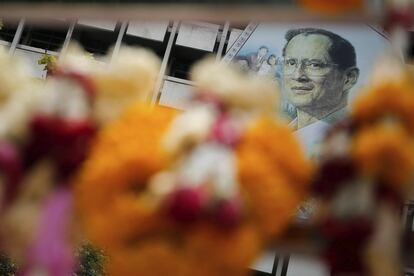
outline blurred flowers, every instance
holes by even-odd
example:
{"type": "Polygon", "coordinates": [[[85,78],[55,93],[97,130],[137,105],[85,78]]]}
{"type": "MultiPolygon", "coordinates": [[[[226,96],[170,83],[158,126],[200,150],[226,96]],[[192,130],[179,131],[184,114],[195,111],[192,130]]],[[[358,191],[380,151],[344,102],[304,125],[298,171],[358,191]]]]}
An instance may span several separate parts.
{"type": "MultiPolygon", "coordinates": [[[[377,121],[385,119],[390,120],[394,119],[402,122],[402,126],[410,133],[414,133],[414,119],[413,115],[414,105],[414,99],[413,82],[410,76],[403,75],[399,78],[397,77],[393,77],[394,79],[385,83],[379,80],[368,87],[362,92],[360,97],[355,101],[352,113],[352,116],[357,123],[362,125],[375,123],[377,121]]],[[[381,75],[377,77],[380,78],[381,75]]]]}
{"type": "Polygon", "coordinates": [[[308,9],[313,11],[325,13],[330,14],[337,14],[356,10],[360,10],[363,8],[364,0],[298,0],[299,4],[308,9]]]}
{"type": "MultiPolygon", "coordinates": [[[[165,130],[175,115],[175,111],[165,108],[159,108],[151,109],[144,105],[137,105],[132,107],[123,114],[120,119],[111,123],[99,133],[93,146],[89,157],[79,175],[75,190],[79,215],[91,237],[92,242],[96,241],[106,247],[113,247],[125,233],[135,234],[138,229],[141,220],[152,217],[151,211],[153,207],[143,198],[135,198],[136,194],[145,188],[151,175],[165,166],[168,157],[161,151],[160,141],[165,130]],[[112,227],[115,223],[121,227],[112,227]],[[99,183],[99,189],[95,188],[99,183]],[[117,235],[118,240],[114,240],[117,235]]],[[[152,224],[148,223],[148,228],[152,224]]]]}
{"type": "Polygon", "coordinates": [[[143,102],[147,100],[155,88],[156,80],[159,72],[160,64],[159,58],[153,53],[148,50],[129,47],[121,47],[116,59],[112,60],[108,66],[97,66],[93,71],[91,75],[92,80],[96,88],[96,92],[97,96],[94,102],[93,115],[96,121],[101,124],[111,121],[120,115],[125,108],[138,101],[143,102]]]}
{"type": "MultiPolygon", "coordinates": [[[[44,84],[39,82],[34,82],[27,71],[27,66],[10,57],[4,52],[0,52],[0,65],[11,69],[0,72],[0,79],[4,80],[0,85],[0,172],[7,187],[1,189],[0,229],[1,249],[15,260],[21,269],[20,274],[47,273],[51,275],[71,275],[75,270],[76,263],[74,252],[77,234],[74,226],[75,222],[72,216],[72,180],[89,151],[97,129],[106,122],[95,116],[96,102],[104,97],[100,84],[95,77],[103,72],[102,65],[91,59],[77,45],[70,45],[69,49],[57,62],[54,56],[45,54],[38,62],[46,65],[46,70],[54,70],[44,84]]],[[[125,69],[122,73],[132,72],[143,77],[140,84],[126,91],[127,85],[120,88],[126,94],[135,94],[117,105],[119,111],[113,112],[111,104],[120,98],[114,97],[106,101],[106,109],[100,109],[99,113],[112,112],[106,119],[115,119],[123,108],[145,98],[144,94],[151,90],[155,80],[146,74],[146,69],[144,65],[133,67],[141,61],[135,59],[123,58],[121,62],[113,61],[118,70],[125,69]]],[[[122,49],[122,52],[135,53],[140,52],[142,56],[147,55],[144,50],[122,49]]],[[[130,84],[135,84],[131,73],[124,80],[130,84]]],[[[86,274],[88,267],[81,267],[86,274]]]]}
{"type": "Polygon", "coordinates": [[[324,212],[320,212],[317,219],[321,235],[326,242],[323,254],[330,266],[332,275],[342,275],[347,272],[357,275],[400,275],[399,240],[401,236],[398,215],[404,199],[413,187],[414,157],[413,136],[414,124],[414,83],[406,68],[394,58],[384,57],[378,63],[371,78],[371,82],[356,101],[350,117],[346,122],[334,127],[326,137],[323,159],[315,178],[313,188],[315,193],[321,200],[324,212]]]}
{"type": "Polygon", "coordinates": [[[379,124],[366,129],[355,135],[352,150],[352,155],[361,173],[373,178],[377,178],[392,186],[396,185],[395,190],[400,191],[403,185],[412,178],[414,166],[414,151],[412,137],[403,129],[398,125],[390,125],[379,124]]]}
{"type": "Polygon", "coordinates": [[[62,188],[55,191],[47,198],[40,217],[39,227],[34,238],[34,242],[30,248],[27,257],[25,266],[23,269],[23,275],[31,275],[37,271],[49,275],[64,276],[71,275],[75,268],[75,259],[72,246],[73,242],[69,240],[71,228],[72,204],[71,191],[67,188],[62,188]]]}
{"type": "Polygon", "coordinates": [[[312,174],[312,168],[310,163],[302,154],[300,145],[293,137],[289,128],[283,124],[265,117],[260,119],[250,127],[242,137],[241,141],[236,147],[238,170],[241,185],[245,191],[251,206],[249,208],[252,216],[263,235],[271,236],[275,237],[280,234],[287,221],[294,216],[294,211],[308,190],[307,184],[312,174]],[[276,214],[278,215],[269,220],[269,214],[276,214]]]}
{"type": "Polygon", "coordinates": [[[88,239],[105,249],[108,255],[107,271],[111,275],[161,275],[165,273],[176,275],[193,275],[196,268],[198,275],[244,275],[248,266],[258,254],[267,240],[277,238],[293,216],[295,209],[307,191],[306,185],[311,174],[311,166],[302,154],[300,146],[287,126],[268,116],[276,94],[274,83],[262,82],[250,76],[248,81],[235,69],[205,61],[194,68],[194,78],[200,85],[196,91],[192,106],[188,111],[181,113],[165,108],[136,105],[128,109],[117,119],[101,130],[78,177],[75,189],[77,211],[88,239]]]}

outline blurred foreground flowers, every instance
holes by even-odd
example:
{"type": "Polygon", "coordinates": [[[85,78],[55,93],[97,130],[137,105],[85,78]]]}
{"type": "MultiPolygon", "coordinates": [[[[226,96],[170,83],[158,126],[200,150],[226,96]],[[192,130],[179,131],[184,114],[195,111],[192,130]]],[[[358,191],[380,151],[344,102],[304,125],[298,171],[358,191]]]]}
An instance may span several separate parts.
{"type": "Polygon", "coordinates": [[[402,225],[400,219],[400,213],[405,199],[412,196],[413,189],[414,155],[413,133],[414,103],[414,78],[403,65],[394,59],[387,57],[379,61],[369,84],[356,101],[350,118],[332,129],[327,135],[323,149],[322,161],[317,172],[313,187],[315,194],[320,200],[320,208],[316,214],[316,221],[321,235],[326,243],[322,253],[330,266],[332,275],[341,275],[348,273],[355,275],[402,275],[402,260],[400,244],[402,235],[402,225]]]}
{"type": "Polygon", "coordinates": [[[27,73],[25,65],[16,62],[2,52],[0,56],[1,66],[15,65],[13,73],[6,69],[2,74],[2,122],[0,150],[0,167],[2,174],[2,199],[0,241],[1,250],[15,262],[21,274],[71,275],[75,271],[80,275],[90,275],[84,270],[105,271],[110,275],[194,275],[194,268],[207,275],[243,275],[267,243],[278,238],[294,216],[295,209],[306,194],[312,170],[292,133],[284,123],[274,119],[272,114],[278,93],[274,82],[245,74],[232,67],[206,60],[195,67],[192,74],[198,86],[190,109],[183,113],[162,107],[151,107],[143,103],[154,87],[160,63],[152,54],[140,49],[122,48],[118,58],[108,66],[103,66],[91,59],[74,44],[67,53],[55,64],[45,84],[33,82],[27,73]],[[105,251],[105,269],[97,252],[86,246],[75,254],[84,239],[105,251]],[[19,82],[11,81],[11,73],[19,82]]]}
{"type": "Polygon", "coordinates": [[[300,146],[286,125],[273,119],[271,113],[277,92],[273,82],[243,74],[236,69],[207,60],[195,67],[192,74],[198,86],[191,107],[183,113],[160,107],[151,108],[139,104],[132,107],[101,131],[81,172],[76,187],[77,209],[88,238],[105,249],[109,256],[108,271],[109,275],[193,275],[196,270],[198,275],[245,275],[247,269],[267,243],[280,235],[294,215],[294,211],[306,192],[312,168],[301,152],[300,146]]]}
{"type": "Polygon", "coordinates": [[[378,65],[371,82],[354,106],[350,118],[331,129],[322,148],[321,159],[313,164],[305,157],[297,140],[283,120],[274,117],[278,91],[273,81],[244,73],[233,67],[206,59],[193,68],[191,75],[196,84],[189,108],[184,112],[158,106],[152,107],[144,103],[154,88],[160,64],[154,55],[141,49],[121,48],[118,59],[107,66],[102,66],[73,44],[67,54],[59,59],[45,84],[30,79],[25,66],[0,51],[0,65],[10,70],[0,70],[0,268],[3,273],[25,275],[131,275],[246,275],[251,264],[267,246],[281,238],[295,217],[296,208],[312,191],[319,204],[311,224],[312,234],[316,234],[322,255],[330,266],[332,274],[352,273],[356,275],[399,275],[401,268],[399,211],[405,197],[411,193],[414,167],[413,139],[414,127],[414,87],[412,77],[401,64],[389,59],[378,65]],[[392,74],[384,70],[393,67],[392,74]]]}

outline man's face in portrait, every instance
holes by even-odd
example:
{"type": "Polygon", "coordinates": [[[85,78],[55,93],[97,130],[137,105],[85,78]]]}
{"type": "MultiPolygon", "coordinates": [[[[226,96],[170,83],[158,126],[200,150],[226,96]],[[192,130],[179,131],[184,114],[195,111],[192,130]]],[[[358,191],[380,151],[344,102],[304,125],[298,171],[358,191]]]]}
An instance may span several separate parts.
{"type": "Polygon", "coordinates": [[[301,107],[322,108],[336,105],[341,101],[344,91],[344,74],[338,69],[338,65],[334,64],[330,56],[329,52],[332,42],[329,37],[319,34],[299,34],[290,40],[285,50],[285,54],[283,66],[284,84],[285,92],[288,99],[295,107],[301,107]]]}

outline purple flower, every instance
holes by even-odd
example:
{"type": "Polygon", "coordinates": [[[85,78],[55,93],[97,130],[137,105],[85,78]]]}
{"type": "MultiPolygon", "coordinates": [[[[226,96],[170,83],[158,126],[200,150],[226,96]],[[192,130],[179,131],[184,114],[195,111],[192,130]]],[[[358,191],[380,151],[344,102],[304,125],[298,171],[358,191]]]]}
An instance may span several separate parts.
{"type": "Polygon", "coordinates": [[[72,195],[69,189],[65,188],[60,188],[52,193],[44,205],[40,218],[40,222],[37,234],[34,242],[28,252],[27,262],[27,266],[24,270],[23,275],[29,275],[34,271],[39,270],[47,272],[47,275],[60,276],[72,276],[75,266],[75,260],[71,245],[69,241],[69,235],[68,231],[72,216],[72,195]]]}

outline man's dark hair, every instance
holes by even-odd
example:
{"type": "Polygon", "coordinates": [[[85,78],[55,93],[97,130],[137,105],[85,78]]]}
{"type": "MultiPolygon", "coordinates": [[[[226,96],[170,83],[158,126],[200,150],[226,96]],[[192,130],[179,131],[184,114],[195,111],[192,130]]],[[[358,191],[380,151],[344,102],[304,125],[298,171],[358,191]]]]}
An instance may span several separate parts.
{"type": "MultiPolygon", "coordinates": [[[[338,65],[339,70],[344,70],[348,68],[356,66],[356,55],[355,50],[352,44],[347,40],[336,34],[329,31],[323,29],[311,28],[300,28],[298,29],[292,29],[287,31],[285,35],[286,43],[283,49],[283,56],[285,56],[286,47],[293,38],[299,35],[305,35],[316,34],[323,35],[327,37],[331,40],[332,44],[329,50],[329,54],[333,62],[338,65]]],[[[306,45],[303,46],[306,47],[306,45]]]]}

